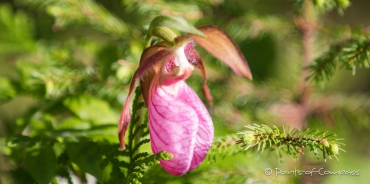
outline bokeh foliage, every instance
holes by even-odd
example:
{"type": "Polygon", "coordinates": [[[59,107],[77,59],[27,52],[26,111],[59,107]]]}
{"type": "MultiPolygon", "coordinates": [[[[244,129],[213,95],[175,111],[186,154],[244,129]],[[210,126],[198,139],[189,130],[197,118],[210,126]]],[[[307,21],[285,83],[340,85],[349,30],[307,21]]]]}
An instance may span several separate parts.
{"type": "MultiPolygon", "coordinates": [[[[136,127],[132,127],[131,138],[135,136],[135,129],[142,129],[144,133],[138,142],[132,142],[131,148],[123,152],[119,150],[117,134],[117,123],[133,72],[137,67],[151,20],[158,15],[180,15],[196,26],[212,24],[224,29],[238,44],[249,63],[254,79],[252,83],[236,76],[230,69],[198,48],[206,66],[208,81],[214,100],[214,106],[208,107],[215,125],[216,145],[236,140],[231,138],[246,125],[259,124],[292,126],[297,128],[308,127],[322,131],[328,130],[346,138],[346,154],[341,153],[339,158],[345,163],[369,160],[368,153],[370,121],[369,74],[358,68],[369,66],[369,28],[364,25],[338,24],[330,17],[334,14],[346,15],[346,8],[358,7],[359,1],[335,0],[306,0],[312,5],[315,22],[313,61],[309,67],[302,66],[302,32],[299,19],[304,16],[305,0],[256,1],[228,0],[203,1],[199,0],[183,1],[154,0],[150,1],[115,0],[108,1],[100,0],[10,0],[0,2],[0,183],[69,183],[89,180],[88,172],[100,183],[122,183],[127,182],[158,183],[241,183],[251,182],[272,183],[291,183],[304,182],[302,178],[290,176],[269,177],[263,174],[265,167],[277,167],[288,170],[294,167],[304,169],[304,164],[298,161],[292,164],[287,158],[283,164],[278,159],[290,154],[273,156],[274,152],[255,152],[235,146],[221,150],[216,147],[209,154],[221,156],[211,163],[204,162],[201,167],[181,177],[170,176],[157,165],[157,159],[169,159],[169,155],[163,153],[156,155],[151,154],[145,123],[136,127]],[[303,116],[301,112],[307,109],[302,105],[298,88],[303,71],[309,71],[314,91],[310,100],[308,113],[303,116]],[[358,72],[353,78],[343,71],[338,71],[338,65],[358,72]],[[343,82],[354,86],[350,92],[342,89],[343,82]],[[316,82],[327,84],[325,89],[316,86],[316,82]],[[333,85],[326,77],[334,78],[333,85]],[[140,151],[136,150],[135,145],[140,145],[140,151]]],[[[331,160],[324,166],[332,170],[355,169],[365,172],[370,167],[362,166],[347,167],[332,163],[336,160],[331,160]]],[[[200,94],[202,81],[200,73],[196,72],[187,82],[200,94]]],[[[349,181],[365,181],[365,176],[355,178],[350,176],[349,181]]],[[[308,157],[303,160],[317,164],[317,159],[308,157]]]]}

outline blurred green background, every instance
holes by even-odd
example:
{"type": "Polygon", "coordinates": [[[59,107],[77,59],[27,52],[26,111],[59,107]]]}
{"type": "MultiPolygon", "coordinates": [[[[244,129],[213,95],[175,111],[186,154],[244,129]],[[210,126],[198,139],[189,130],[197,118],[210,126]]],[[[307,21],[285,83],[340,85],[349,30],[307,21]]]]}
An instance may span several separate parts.
{"type": "MultiPolygon", "coordinates": [[[[266,151],[262,153],[250,151],[242,154],[232,155],[211,164],[206,161],[197,170],[181,177],[171,177],[157,165],[149,168],[142,179],[143,183],[365,183],[370,180],[370,135],[370,73],[368,69],[359,69],[355,75],[338,67],[333,81],[325,81],[325,89],[312,82],[312,93],[309,98],[309,114],[303,117],[300,113],[303,107],[300,101],[299,87],[301,83],[303,57],[302,34],[297,25],[304,12],[303,0],[205,0],[176,1],[154,0],[143,1],[137,0],[79,0],[0,0],[0,184],[46,182],[49,177],[56,175],[65,176],[65,168],[52,164],[59,163],[65,151],[70,156],[79,151],[89,159],[100,159],[91,152],[91,145],[86,144],[86,150],[82,151],[68,144],[74,141],[86,140],[97,143],[117,144],[117,124],[123,103],[128,93],[128,85],[140,59],[146,32],[152,19],[159,15],[175,15],[182,16],[197,27],[206,24],[216,25],[226,31],[237,43],[248,62],[254,78],[252,82],[237,76],[225,65],[201,49],[196,47],[205,63],[209,86],[215,102],[213,107],[208,107],[215,125],[215,137],[242,131],[245,124],[264,123],[270,125],[289,125],[330,131],[345,139],[345,151],[339,155],[340,162],[333,159],[326,162],[312,157],[309,152],[296,161],[285,155],[282,164],[274,153],[266,151]],[[286,175],[266,176],[263,171],[268,167],[284,170],[319,168],[332,171],[347,170],[360,170],[360,176],[348,176],[327,175],[323,177],[286,175]],[[42,140],[54,139],[60,141],[56,144],[46,143],[38,145],[11,145],[10,141],[20,134],[42,140]],[[39,155],[44,161],[32,159],[34,154],[39,155]]],[[[309,1],[315,8],[315,31],[312,37],[313,42],[310,54],[313,59],[324,53],[332,44],[350,37],[354,28],[369,29],[370,19],[370,1],[352,0],[350,6],[342,11],[335,9],[324,11],[317,5],[317,1],[309,1]]],[[[202,78],[198,70],[186,82],[201,96],[202,78]]],[[[79,168],[96,176],[96,171],[79,168]]],[[[149,143],[143,149],[150,151],[149,143]]],[[[56,179],[51,182],[63,181],[56,179]]]]}

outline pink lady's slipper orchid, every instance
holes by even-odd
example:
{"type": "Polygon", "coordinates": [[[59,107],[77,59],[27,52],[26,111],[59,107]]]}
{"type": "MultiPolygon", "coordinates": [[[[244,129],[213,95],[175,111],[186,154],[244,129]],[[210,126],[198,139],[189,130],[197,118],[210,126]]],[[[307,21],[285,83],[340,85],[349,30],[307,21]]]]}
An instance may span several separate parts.
{"type": "Polygon", "coordinates": [[[140,78],[143,97],[148,110],[149,118],[149,125],[151,145],[153,153],[155,154],[163,150],[173,155],[172,159],[165,161],[161,160],[160,163],[167,172],[174,175],[182,175],[198,167],[205,157],[212,143],[214,132],[212,120],[205,106],[194,91],[184,82],[191,74],[195,66],[200,69],[204,78],[203,91],[208,101],[212,102],[212,98],[206,83],[205,72],[203,63],[197,52],[194,48],[195,43],[201,46],[217,58],[223,61],[233,69],[236,74],[252,79],[249,68],[243,56],[238,48],[226,33],[214,26],[203,26],[197,29],[206,34],[206,38],[192,34],[183,36],[176,37],[173,44],[164,41],[156,44],[146,49],[142,54],[140,64],[133,77],[128,96],[123,108],[119,124],[119,137],[122,149],[125,149],[124,137],[130,118],[129,101],[130,103],[130,95],[134,87],[136,79],[140,78]]]}

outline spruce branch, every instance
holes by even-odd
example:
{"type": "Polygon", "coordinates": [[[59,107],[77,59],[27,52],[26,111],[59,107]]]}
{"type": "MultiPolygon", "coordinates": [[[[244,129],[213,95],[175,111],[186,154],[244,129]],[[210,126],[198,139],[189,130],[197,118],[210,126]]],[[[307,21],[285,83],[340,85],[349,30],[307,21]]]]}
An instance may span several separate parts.
{"type": "Polygon", "coordinates": [[[79,176],[81,180],[85,180],[84,173],[88,172],[100,179],[99,182],[118,183],[140,183],[139,180],[144,175],[147,167],[157,164],[159,164],[159,160],[168,160],[173,156],[165,152],[160,152],[155,155],[145,152],[141,152],[140,148],[151,140],[140,135],[137,143],[135,140],[140,131],[145,130],[147,131],[147,123],[139,124],[138,122],[140,119],[137,112],[143,108],[144,104],[138,100],[141,94],[139,86],[135,91],[136,95],[134,101],[131,123],[128,130],[128,136],[129,140],[124,151],[119,150],[116,143],[113,144],[105,142],[95,142],[83,137],[78,136],[76,139],[69,139],[63,135],[59,137],[32,137],[21,135],[15,136],[8,144],[10,149],[21,153],[25,150],[37,150],[36,148],[46,150],[50,149],[55,143],[60,144],[64,144],[66,148],[62,154],[57,159],[55,164],[59,167],[57,175],[58,175],[69,180],[70,176],[70,171],[79,176]],[[111,171],[108,177],[103,179],[100,174],[105,170],[111,170],[111,171]],[[80,154],[87,154],[90,156],[85,159],[79,157],[80,154]],[[105,151],[97,151],[101,149],[105,151]]]}
{"type": "Polygon", "coordinates": [[[216,158],[221,156],[222,160],[223,159],[227,156],[234,155],[243,152],[243,148],[238,146],[234,146],[236,145],[239,138],[235,135],[228,135],[224,137],[220,137],[216,140],[215,140],[210,149],[207,156],[208,158],[208,163],[212,163],[216,162],[216,158]]]}
{"type": "Polygon", "coordinates": [[[40,6],[45,6],[46,12],[55,17],[56,21],[53,27],[54,31],[74,24],[85,24],[90,25],[116,38],[126,38],[122,36],[128,34],[128,26],[123,21],[96,2],[91,0],[83,0],[79,1],[69,0],[61,0],[57,1],[53,0],[37,0],[21,2],[27,5],[40,6]]]}
{"type": "Polygon", "coordinates": [[[328,134],[328,132],[321,132],[317,130],[313,130],[307,129],[302,131],[297,129],[290,130],[290,126],[286,131],[284,126],[280,129],[274,125],[271,129],[268,125],[259,125],[255,124],[246,126],[248,130],[238,133],[241,137],[236,143],[239,144],[246,150],[252,147],[257,147],[257,150],[262,152],[267,148],[284,150],[287,153],[294,158],[297,158],[299,154],[303,154],[306,147],[309,147],[311,152],[313,152],[319,160],[319,154],[318,150],[322,151],[324,160],[326,161],[326,157],[335,157],[338,161],[337,155],[339,154],[339,150],[345,151],[338,146],[340,145],[345,145],[339,141],[344,140],[336,138],[336,134],[328,134]]]}
{"type": "Polygon", "coordinates": [[[330,80],[333,76],[336,68],[339,63],[340,65],[348,70],[352,70],[352,74],[354,75],[357,68],[363,68],[361,67],[370,68],[370,40],[362,40],[352,39],[345,42],[338,43],[331,46],[328,52],[325,53],[314,61],[308,68],[312,74],[307,78],[316,82],[324,82],[324,80],[330,80]]]}
{"type": "Polygon", "coordinates": [[[297,158],[300,154],[304,154],[305,148],[310,148],[310,152],[313,152],[315,156],[319,159],[320,149],[325,162],[327,157],[330,159],[333,157],[338,160],[337,156],[340,150],[344,152],[346,151],[339,147],[345,145],[340,141],[344,139],[335,138],[336,134],[330,134],[327,132],[322,132],[318,130],[312,130],[308,129],[304,130],[300,130],[296,129],[290,130],[290,126],[286,131],[284,126],[280,128],[274,126],[270,127],[266,125],[259,125],[255,124],[246,126],[247,130],[237,133],[238,136],[227,136],[218,140],[213,143],[212,148],[210,152],[209,159],[212,162],[216,160],[216,156],[226,157],[224,156],[240,153],[251,148],[256,148],[257,150],[262,152],[266,149],[276,150],[279,156],[281,150],[285,152],[293,158],[297,158]]]}
{"type": "Polygon", "coordinates": [[[141,155],[146,155],[140,159],[138,159],[133,163],[129,169],[126,182],[129,183],[140,183],[138,179],[142,178],[146,168],[151,166],[154,165],[159,164],[159,160],[168,160],[172,158],[172,155],[165,152],[166,151],[162,151],[160,152],[159,152],[155,155],[143,154],[141,155]]]}
{"type": "MultiPolygon", "coordinates": [[[[139,124],[140,117],[139,116],[137,112],[141,110],[142,107],[144,107],[144,102],[139,102],[140,97],[141,95],[141,91],[139,87],[135,89],[135,98],[133,102],[133,107],[131,121],[129,127],[128,133],[129,133],[128,139],[129,139],[127,146],[128,151],[129,149],[130,155],[130,160],[135,154],[135,150],[134,152],[136,142],[135,140],[136,136],[140,131],[146,127],[146,125],[144,124],[139,124]]],[[[137,147],[136,150],[138,149],[137,147]]]]}

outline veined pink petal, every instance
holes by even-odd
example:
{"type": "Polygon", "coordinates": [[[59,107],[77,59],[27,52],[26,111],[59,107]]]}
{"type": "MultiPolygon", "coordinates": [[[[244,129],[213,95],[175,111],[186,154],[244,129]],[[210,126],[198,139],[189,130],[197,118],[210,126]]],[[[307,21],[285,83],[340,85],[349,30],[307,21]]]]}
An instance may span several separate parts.
{"type": "MultiPolygon", "coordinates": [[[[159,67],[155,66],[162,61],[166,61],[172,53],[171,51],[165,48],[163,42],[147,49],[143,52],[139,68],[135,72],[131,82],[128,94],[124,105],[122,111],[118,125],[118,132],[121,150],[125,150],[125,142],[124,140],[126,131],[131,118],[130,109],[130,96],[135,86],[136,80],[144,74],[149,72],[156,73],[159,67]]],[[[147,91],[144,84],[142,85],[143,93],[144,98],[147,98],[147,91]]],[[[150,74],[145,77],[150,77],[150,74]]],[[[151,85],[149,83],[147,86],[151,85]]],[[[156,74],[151,74],[154,75],[156,74]]]]}
{"type": "Polygon", "coordinates": [[[204,159],[212,143],[214,129],[211,118],[205,106],[192,89],[182,80],[181,80],[176,83],[177,93],[173,94],[167,91],[167,87],[161,86],[158,82],[154,82],[151,87],[148,104],[150,136],[153,154],[163,150],[172,154],[174,157],[167,161],[160,161],[160,163],[165,170],[171,174],[176,175],[182,175],[191,170],[195,169],[204,159]]]}

